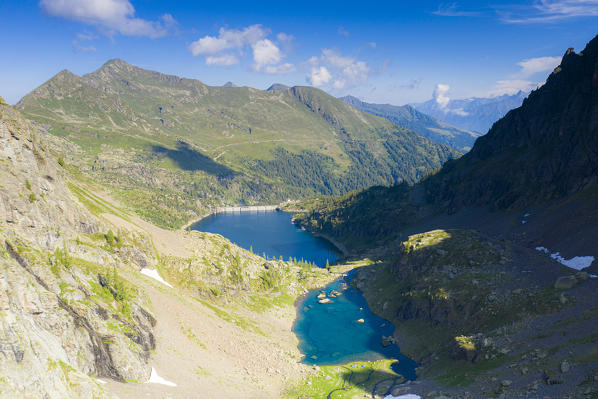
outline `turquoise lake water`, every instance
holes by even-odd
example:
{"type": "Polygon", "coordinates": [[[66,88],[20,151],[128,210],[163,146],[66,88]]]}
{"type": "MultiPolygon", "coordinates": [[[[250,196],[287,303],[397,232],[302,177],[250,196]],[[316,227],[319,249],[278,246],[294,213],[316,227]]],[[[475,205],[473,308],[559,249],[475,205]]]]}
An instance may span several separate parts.
{"type": "Polygon", "coordinates": [[[252,249],[254,253],[261,255],[265,253],[268,258],[283,256],[285,261],[290,257],[312,262],[321,267],[325,266],[327,259],[332,265],[340,255],[338,251],[331,243],[324,239],[316,237],[294,225],[291,221],[291,213],[272,211],[270,212],[247,212],[214,214],[194,224],[190,228],[195,230],[220,234],[236,244],[246,249],[252,249]]]}
{"type": "Polygon", "coordinates": [[[399,360],[392,366],[393,370],[410,380],[416,379],[415,373],[416,363],[402,354],[396,345],[382,346],[382,336],[392,336],[394,329],[392,324],[371,312],[361,292],[349,284],[354,275],[354,271],[350,271],[344,278],[335,281],[322,289],[310,291],[297,305],[297,317],[293,329],[300,341],[299,348],[305,356],[303,361],[308,364],[327,365],[344,363],[361,360],[373,360],[385,358],[390,358],[399,360]],[[325,293],[332,302],[324,304],[318,303],[320,293],[325,293]],[[332,290],[340,291],[341,296],[329,297],[332,290]],[[356,321],[363,318],[363,324],[356,321]]]}
{"type": "MultiPolygon", "coordinates": [[[[383,358],[391,358],[399,361],[393,365],[394,371],[411,380],[415,379],[415,371],[416,363],[401,354],[397,345],[382,346],[382,336],[391,336],[394,330],[394,326],[371,312],[362,294],[349,284],[354,275],[353,270],[344,277],[333,282],[322,289],[312,290],[297,302],[297,318],[292,329],[300,341],[299,348],[304,355],[304,363],[321,365],[340,364],[360,360],[375,360],[383,358]],[[335,297],[329,297],[332,303],[320,304],[317,296],[322,292],[328,295],[334,290],[342,294],[335,297]],[[363,323],[356,322],[363,318],[363,323]]],[[[268,212],[254,213],[245,212],[230,214],[219,214],[213,215],[191,226],[191,229],[221,234],[236,244],[248,249],[252,247],[255,253],[284,258],[294,257],[315,263],[320,266],[325,266],[327,258],[332,264],[339,255],[335,248],[329,242],[301,230],[291,223],[291,215],[283,212],[268,212]]]]}

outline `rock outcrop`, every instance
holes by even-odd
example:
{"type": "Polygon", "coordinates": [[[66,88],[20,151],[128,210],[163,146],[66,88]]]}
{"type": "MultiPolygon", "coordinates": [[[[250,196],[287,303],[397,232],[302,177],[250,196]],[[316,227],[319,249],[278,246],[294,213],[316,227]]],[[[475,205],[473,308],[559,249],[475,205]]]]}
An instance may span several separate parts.
{"type": "Polygon", "coordinates": [[[82,397],[107,397],[94,377],[105,377],[121,381],[129,380],[146,381],[150,376],[149,353],[155,346],[152,329],[156,322],[152,315],[138,302],[136,290],[126,284],[117,271],[124,263],[109,246],[93,245],[93,237],[101,237],[107,227],[80,205],[69,189],[62,170],[65,161],[55,159],[45,147],[43,139],[27,121],[0,99],[0,266],[0,368],[0,398],[34,397],[57,398],[82,397]]]}

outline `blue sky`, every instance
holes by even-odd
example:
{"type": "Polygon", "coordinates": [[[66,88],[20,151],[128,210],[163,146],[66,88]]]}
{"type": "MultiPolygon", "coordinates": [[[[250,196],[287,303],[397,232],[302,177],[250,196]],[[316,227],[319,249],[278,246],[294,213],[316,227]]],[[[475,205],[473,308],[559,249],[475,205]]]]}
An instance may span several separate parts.
{"type": "Polygon", "coordinates": [[[479,1],[439,2],[425,1],[359,2],[347,1],[256,2],[242,1],[185,1],[169,2],[150,0],[68,0],[14,1],[0,0],[0,94],[11,104],[64,68],[78,74],[90,73],[109,59],[119,58],[141,67],[200,80],[211,85],[222,85],[227,81],[263,89],[276,82],[292,85],[315,85],[337,96],[351,94],[370,102],[399,104],[424,101],[435,95],[437,100],[496,95],[532,88],[543,81],[569,46],[579,50],[598,33],[598,0],[552,0],[491,3],[479,1]]]}

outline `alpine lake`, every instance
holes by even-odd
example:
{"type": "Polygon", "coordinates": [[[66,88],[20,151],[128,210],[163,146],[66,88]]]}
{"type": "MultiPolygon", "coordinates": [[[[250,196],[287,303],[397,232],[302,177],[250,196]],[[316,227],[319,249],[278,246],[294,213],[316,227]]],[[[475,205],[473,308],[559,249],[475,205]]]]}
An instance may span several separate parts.
{"type": "MultiPolygon", "coordinates": [[[[382,345],[382,336],[392,336],[395,326],[371,312],[361,292],[349,284],[355,273],[350,270],[345,276],[334,281],[321,289],[312,290],[296,302],[297,308],[297,317],[293,329],[299,340],[299,349],[305,355],[303,362],[312,365],[325,365],[344,364],[349,362],[376,360],[385,358],[398,360],[392,367],[394,371],[409,380],[415,380],[416,363],[402,354],[396,345],[382,345]]],[[[191,229],[206,232],[220,234],[239,246],[269,258],[273,257],[287,259],[292,258],[312,263],[319,267],[335,263],[341,256],[340,252],[329,242],[321,237],[317,237],[299,228],[291,222],[291,214],[277,211],[243,212],[213,214],[192,225],[191,229]]]]}

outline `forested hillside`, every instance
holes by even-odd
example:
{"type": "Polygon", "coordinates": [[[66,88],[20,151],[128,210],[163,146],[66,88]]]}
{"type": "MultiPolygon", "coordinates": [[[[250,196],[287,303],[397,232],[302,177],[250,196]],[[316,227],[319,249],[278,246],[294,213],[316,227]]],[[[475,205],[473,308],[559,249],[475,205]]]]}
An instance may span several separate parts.
{"type": "Polygon", "coordinates": [[[387,185],[403,182],[413,183],[459,153],[381,118],[359,111],[320,90],[309,87],[264,91],[243,87],[210,87],[201,82],[137,68],[120,60],[112,60],[93,73],[81,77],[64,70],[22,99],[17,107],[54,137],[52,144],[74,171],[103,184],[117,197],[147,219],[166,227],[177,227],[206,212],[209,207],[225,204],[277,203],[288,197],[297,198],[317,194],[340,194],[378,184],[387,185]]]}

